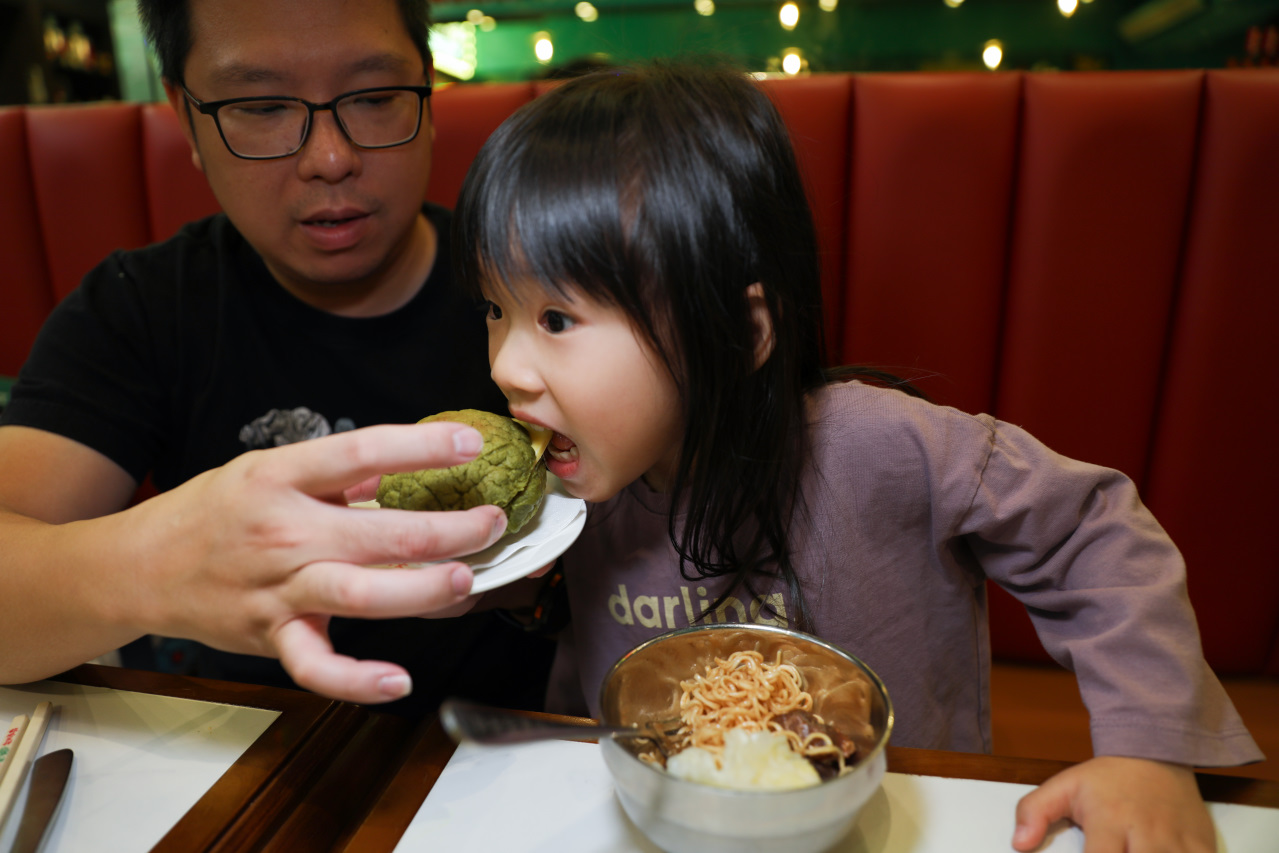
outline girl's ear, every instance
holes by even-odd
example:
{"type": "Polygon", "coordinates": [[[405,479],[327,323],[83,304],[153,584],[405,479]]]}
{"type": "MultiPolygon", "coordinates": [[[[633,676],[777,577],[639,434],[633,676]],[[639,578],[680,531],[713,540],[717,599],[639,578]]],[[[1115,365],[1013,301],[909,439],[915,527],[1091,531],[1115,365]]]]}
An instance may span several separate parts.
{"type": "Polygon", "coordinates": [[[745,292],[753,328],[754,344],[754,360],[756,369],[763,365],[771,355],[775,345],[774,328],[761,283],[757,282],[748,286],[745,292]]]}

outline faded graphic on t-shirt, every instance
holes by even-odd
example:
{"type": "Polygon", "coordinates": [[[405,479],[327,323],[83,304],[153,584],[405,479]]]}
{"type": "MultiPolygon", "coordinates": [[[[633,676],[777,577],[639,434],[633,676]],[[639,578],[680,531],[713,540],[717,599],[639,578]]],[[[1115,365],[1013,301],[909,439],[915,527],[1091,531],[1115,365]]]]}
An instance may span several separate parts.
{"type": "Polygon", "coordinates": [[[354,429],[356,424],[349,418],[339,418],[333,427],[324,416],[305,407],[298,407],[290,410],[273,409],[241,428],[239,435],[241,442],[250,450],[281,446],[354,429]]]}

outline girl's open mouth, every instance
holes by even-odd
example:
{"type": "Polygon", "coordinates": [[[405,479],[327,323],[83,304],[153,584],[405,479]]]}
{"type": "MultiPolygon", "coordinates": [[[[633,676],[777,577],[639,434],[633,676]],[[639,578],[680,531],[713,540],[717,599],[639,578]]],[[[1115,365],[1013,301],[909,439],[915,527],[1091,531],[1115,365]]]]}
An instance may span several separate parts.
{"type": "Polygon", "coordinates": [[[578,447],[571,439],[557,432],[553,437],[547,449],[545,458],[548,472],[563,480],[570,480],[576,472],[580,464],[578,447]]]}
{"type": "Polygon", "coordinates": [[[579,456],[577,446],[572,440],[557,431],[553,436],[547,450],[547,455],[559,462],[567,464],[577,461],[579,456]]]}

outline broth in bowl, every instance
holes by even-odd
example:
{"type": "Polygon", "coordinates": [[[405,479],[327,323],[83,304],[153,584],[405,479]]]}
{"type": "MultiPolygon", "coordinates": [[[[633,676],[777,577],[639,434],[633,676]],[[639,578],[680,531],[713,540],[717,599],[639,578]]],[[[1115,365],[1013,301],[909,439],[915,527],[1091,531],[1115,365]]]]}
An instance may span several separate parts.
{"type": "Polygon", "coordinates": [[[814,710],[815,698],[807,688],[809,680],[796,662],[785,662],[780,648],[772,662],[757,651],[742,648],[703,666],[703,671],[679,683],[679,723],[661,743],[653,742],[637,756],[683,779],[741,790],[777,790],[804,787],[848,773],[861,755],[868,755],[876,740],[870,720],[874,686],[860,673],[844,683],[840,702],[842,727],[830,724],[814,710]]]}
{"type": "Polygon", "coordinates": [[[711,625],[675,631],[643,643],[614,664],[601,687],[601,723],[626,725],[653,722],[669,735],[652,741],[602,740],[603,755],[616,784],[618,797],[632,822],[659,846],[668,851],[819,851],[827,848],[848,832],[867,799],[878,789],[886,764],[884,752],[893,724],[892,707],[882,681],[858,659],[835,646],[796,631],[761,625],[711,625]],[[734,755],[734,741],[749,741],[742,755],[734,755]],[[805,777],[794,761],[808,765],[813,772],[805,777]],[[686,759],[692,746],[708,754],[686,759]],[[686,773],[683,763],[695,765],[686,773]]]}

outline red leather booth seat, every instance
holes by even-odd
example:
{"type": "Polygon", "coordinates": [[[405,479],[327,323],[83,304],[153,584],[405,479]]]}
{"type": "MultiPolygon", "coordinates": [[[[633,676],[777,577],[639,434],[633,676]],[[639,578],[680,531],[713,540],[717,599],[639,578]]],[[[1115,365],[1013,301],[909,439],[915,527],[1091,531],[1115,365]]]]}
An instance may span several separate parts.
{"type": "MultiPolygon", "coordinates": [[[[1279,70],[1060,73],[828,75],[764,83],[792,130],[820,230],[831,361],[878,364],[906,372],[938,401],[1022,424],[1064,454],[1117,467],[1136,479],[1146,500],[1183,549],[1208,659],[1223,674],[1279,674],[1279,559],[1271,526],[1279,510],[1279,397],[1273,375],[1279,363],[1279,70]]],[[[0,109],[0,374],[16,375],[42,318],[109,251],[165,238],[186,221],[218,209],[166,104],[0,109]]],[[[543,90],[539,83],[446,87],[431,99],[437,131],[430,199],[451,205],[474,152],[506,115],[543,90]]],[[[997,659],[1046,660],[1023,612],[999,589],[992,593],[992,640],[997,659]]]]}

